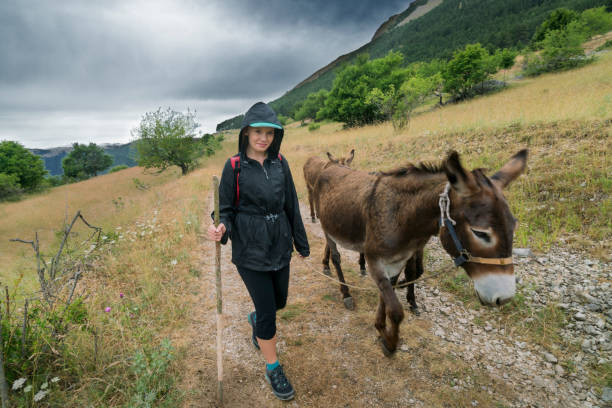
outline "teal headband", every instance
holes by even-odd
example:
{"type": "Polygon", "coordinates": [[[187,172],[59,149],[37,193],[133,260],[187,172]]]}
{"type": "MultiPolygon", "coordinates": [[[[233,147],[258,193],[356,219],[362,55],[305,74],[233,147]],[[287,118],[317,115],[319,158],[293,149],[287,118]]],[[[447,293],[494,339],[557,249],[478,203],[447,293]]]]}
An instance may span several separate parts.
{"type": "Polygon", "coordinates": [[[256,123],[252,123],[248,126],[253,127],[270,127],[278,129],[283,129],[282,126],[273,123],[265,122],[254,122],[256,123]]]}

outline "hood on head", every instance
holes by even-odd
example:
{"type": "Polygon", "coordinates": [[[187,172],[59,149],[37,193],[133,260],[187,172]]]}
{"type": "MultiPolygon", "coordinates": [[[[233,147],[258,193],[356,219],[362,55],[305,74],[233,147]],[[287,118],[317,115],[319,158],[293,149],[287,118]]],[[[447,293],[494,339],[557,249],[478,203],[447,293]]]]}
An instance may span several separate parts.
{"type": "Polygon", "coordinates": [[[238,140],[238,151],[245,154],[248,142],[244,136],[244,133],[247,127],[253,124],[259,126],[263,126],[267,125],[274,128],[274,139],[268,150],[268,157],[276,157],[279,153],[281,144],[284,134],[284,130],[273,109],[263,102],[257,102],[244,115],[238,140]]]}

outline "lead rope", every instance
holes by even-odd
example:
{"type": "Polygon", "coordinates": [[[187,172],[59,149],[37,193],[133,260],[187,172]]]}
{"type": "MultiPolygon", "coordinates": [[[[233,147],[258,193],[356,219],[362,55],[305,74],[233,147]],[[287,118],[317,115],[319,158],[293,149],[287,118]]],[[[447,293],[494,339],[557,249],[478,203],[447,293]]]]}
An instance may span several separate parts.
{"type": "MultiPolygon", "coordinates": [[[[313,264],[311,263],[309,259],[300,257],[304,263],[305,263],[316,273],[338,284],[347,286],[348,287],[359,290],[372,291],[379,291],[378,287],[362,287],[342,282],[317,270],[313,264]]],[[[398,283],[395,285],[393,285],[393,289],[403,288],[418,281],[423,281],[431,279],[442,274],[443,273],[448,272],[452,268],[445,268],[432,275],[425,277],[422,276],[418,278],[411,281],[398,283]]]]}
{"type": "Polygon", "coordinates": [[[453,225],[456,225],[456,221],[453,220],[450,216],[450,203],[449,192],[451,187],[449,182],[447,183],[443,192],[439,195],[440,221],[440,226],[444,225],[444,218],[448,219],[453,225]]]}

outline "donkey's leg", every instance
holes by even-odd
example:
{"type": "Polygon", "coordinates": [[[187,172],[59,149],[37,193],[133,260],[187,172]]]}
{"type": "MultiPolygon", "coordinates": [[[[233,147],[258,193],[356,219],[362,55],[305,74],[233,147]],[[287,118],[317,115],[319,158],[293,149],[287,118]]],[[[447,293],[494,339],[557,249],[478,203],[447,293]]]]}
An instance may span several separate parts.
{"type": "MultiPolygon", "coordinates": [[[[417,279],[417,253],[411,258],[407,262],[404,272],[405,276],[405,281],[409,282],[417,279]]],[[[414,283],[410,283],[407,287],[406,295],[406,299],[410,306],[411,312],[416,315],[421,315],[417,305],[414,292],[414,283]]]]}
{"type": "Polygon", "coordinates": [[[328,238],[327,241],[327,245],[331,253],[332,262],[336,270],[338,278],[342,283],[340,287],[341,292],[343,296],[343,301],[346,308],[352,310],[354,309],[354,302],[352,296],[350,295],[348,287],[344,284],[345,281],[341,267],[341,258],[336,243],[332,240],[328,238]]]}
{"type": "Polygon", "coordinates": [[[308,197],[309,201],[310,211],[312,224],[316,222],[314,206],[314,196],[313,192],[311,188],[307,186],[308,197]]]}
{"type": "Polygon", "coordinates": [[[360,252],[359,262],[360,268],[361,277],[366,276],[367,270],[366,272],[365,259],[364,253],[360,252]]]}
{"type": "MultiPolygon", "coordinates": [[[[389,357],[396,351],[399,338],[399,327],[404,317],[404,313],[403,308],[396,296],[391,283],[380,269],[373,266],[373,263],[369,262],[371,273],[377,284],[381,293],[381,303],[384,303],[385,311],[391,326],[382,330],[381,345],[384,354],[389,357]]],[[[379,310],[380,312],[380,303],[379,310]]]]}
{"type": "Polygon", "coordinates": [[[379,301],[378,308],[376,313],[375,326],[381,337],[384,336],[386,325],[386,309],[382,293],[379,293],[379,301]]]}
{"type": "MultiPolygon", "coordinates": [[[[423,273],[423,249],[417,251],[407,264],[405,272],[405,276],[407,281],[415,280],[421,277],[423,273]],[[410,271],[407,269],[410,268],[410,271]]],[[[407,300],[410,305],[411,312],[419,317],[420,311],[416,301],[414,290],[415,285],[416,284],[412,283],[408,285],[406,296],[407,300]]]]}
{"type": "Polygon", "coordinates": [[[324,256],[322,261],[323,267],[323,273],[328,276],[331,276],[330,266],[329,265],[330,253],[330,249],[328,244],[326,243],[324,252],[324,256]]]}

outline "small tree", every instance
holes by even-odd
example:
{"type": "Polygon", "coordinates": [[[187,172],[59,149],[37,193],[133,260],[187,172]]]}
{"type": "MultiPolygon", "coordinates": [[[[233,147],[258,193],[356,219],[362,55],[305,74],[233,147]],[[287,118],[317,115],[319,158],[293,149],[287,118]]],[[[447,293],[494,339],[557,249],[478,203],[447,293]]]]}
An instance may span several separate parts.
{"type": "Polygon", "coordinates": [[[565,29],[569,23],[578,19],[579,14],[575,11],[564,8],[560,8],[551,12],[547,18],[537,29],[532,39],[533,46],[537,49],[541,47],[540,42],[544,40],[547,34],[551,31],[565,29]]]}
{"type": "Polygon", "coordinates": [[[494,61],[490,56],[487,50],[478,43],[474,44],[469,44],[462,50],[455,51],[452,60],[448,62],[442,75],[445,82],[445,91],[449,92],[461,99],[470,95],[475,85],[484,81],[496,70],[496,65],[494,61]]]}
{"type": "Polygon", "coordinates": [[[402,84],[397,91],[392,84],[386,93],[377,88],[373,89],[367,97],[367,102],[375,104],[386,117],[391,120],[395,129],[401,129],[408,126],[413,110],[424,103],[425,99],[435,91],[440,81],[440,74],[436,74],[430,77],[413,76],[402,84]]]}
{"type": "Polygon", "coordinates": [[[11,141],[2,141],[0,144],[0,172],[10,177],[3,179],[5,185],[12,185],[16,188],[31,191],[40,186],[47,172],[42,158],[32,153],[23,146],[17,142],[11,141]]]}
{"type": "Polygon", "coordinates": [[[513,67],[515,59],[518,54],[518,52],[505,48],[501,50],[497,50],[495,57],[497,59],[497,63],[498,67],[504,70],[504,81],[506,80],[506,76],[507,70],[513,67]]]}
{"type": "Polygon", "coordinates": [[[94,143],[89,143],[89,145],[74,143],[73,149],[62,161],[62,165],[64,172],[64,176],[80,180],[95,176],[101,171],[105,170],[112,165],[113,161],[112,157],[104,152],[105,151],[94,143]]]}
{"type": "Polygon", "coordinates": [[[324,105],[327,97],[329,93],[329,91],[325,89],[322,89],[316,92],[310,93],[295,114],[295,120],[303,121],[308,118],[316,119],[317,113],[324,105]]]}
{"type": "Polygon", "coordinates": [[[385,119],[385,115],[381,112],[375,104],[367,102],[367,97],[374,88],[379,88],[384,94],[388,93],[392,85],[397,90],[410,74],[410,70],[403,67],[403,55],[398,52],[390,52],[385,57],[371,60],[367,54],[363,54],[357,57],[355,64],[348,65],[339,71],[333,82],[332,88],[325,101],[325,105],[317,114],[317,119],[330,119],[343,122],[348,126],[360,126],[385,119]]]}
{"type": "Polygon", "coordinates": [[[164,110],[160,108],[154,112],[147,112],[143,117],[139,126],[132,130],[132,135],[137,138],[136,145],[138,153],[138,164],[146,168],[158,168],[160,173],[172,165],[180,167],[183,175],[195,167],[198,158],[205,154],[210,155],[218,147],[218,141],[210,134],[198,139],[200,135],[197,130],[201,125],[195,120],[195,112],[188,110],[187,113],[177,112],[169,108],[164,110]]]}

